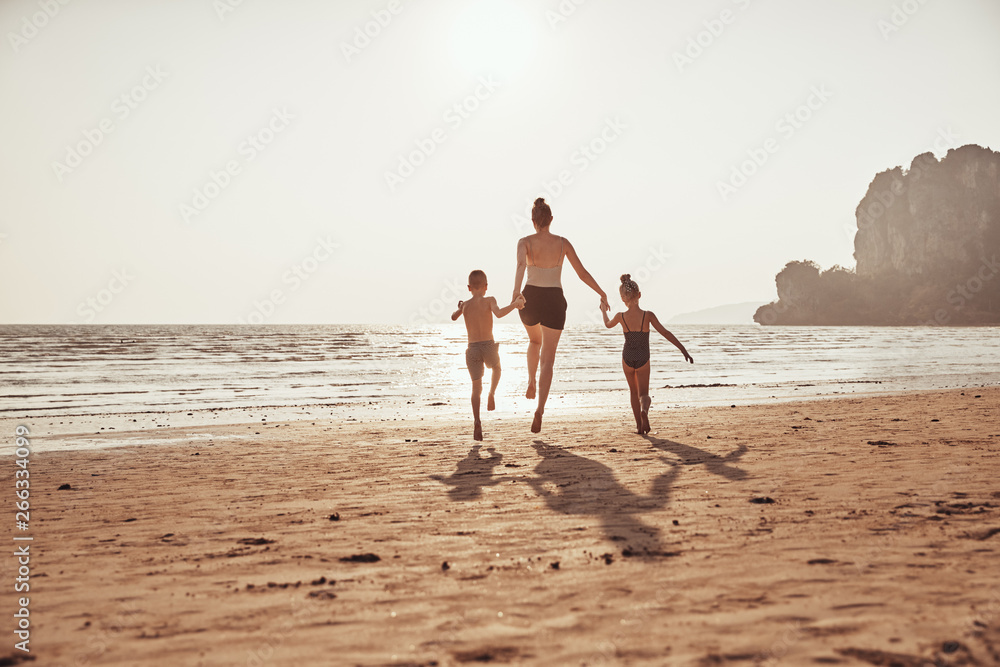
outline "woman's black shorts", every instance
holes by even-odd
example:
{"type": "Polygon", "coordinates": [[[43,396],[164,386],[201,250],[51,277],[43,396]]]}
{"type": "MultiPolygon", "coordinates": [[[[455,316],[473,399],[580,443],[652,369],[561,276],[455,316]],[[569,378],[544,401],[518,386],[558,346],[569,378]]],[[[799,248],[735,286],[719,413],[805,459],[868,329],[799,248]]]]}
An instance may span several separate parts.
{"type": "Polygon", "coordinates": [[[541,287],[533,285],[526,285],[522,292],[526,302],[524,308],[519,311],[520,320],[527,326],[539,324],[552,329],[562,330],[565,324],[567,305],[561,287],[541,287]]]}

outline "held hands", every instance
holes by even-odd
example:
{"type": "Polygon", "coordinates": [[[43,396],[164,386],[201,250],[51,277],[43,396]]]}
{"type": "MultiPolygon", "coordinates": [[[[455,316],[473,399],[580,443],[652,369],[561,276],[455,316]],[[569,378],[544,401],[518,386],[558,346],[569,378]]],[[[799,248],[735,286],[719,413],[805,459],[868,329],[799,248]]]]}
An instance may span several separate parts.
{"type": "Polygon", "coordinates": [[[600,309],[604,312],[610,311],[610,307],[608,303],[606,295],[602,295],[600,302],[600,309]]]}
{"type": "Polygon", "coordinates": [[[522,294],[518,294],[512,301],[512,305],[514,305],[516,309],[520,310],[525,307],[526,301],[522,294]]]}

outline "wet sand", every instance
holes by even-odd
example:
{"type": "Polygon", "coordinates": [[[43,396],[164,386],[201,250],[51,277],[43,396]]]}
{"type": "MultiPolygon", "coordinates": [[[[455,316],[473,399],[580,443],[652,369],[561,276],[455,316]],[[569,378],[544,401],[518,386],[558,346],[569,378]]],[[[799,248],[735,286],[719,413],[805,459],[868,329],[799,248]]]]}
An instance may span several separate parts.
{"type": "MultiPolygon", "coordinates": [[[[584,421],[560,417],[557,402],[550,406],[541,435],[529,433],[530,415],[500,423],[484,412],[485,442],[473,443],[470,420],[355,423],[308,421],[109,431],[106,442],[174,442],[88,451],[38,452],[31,459],[32,516],[31,647],[39,665],[415,665],[498,664],[567,665],[990,665],[1000,664],[1000,387],[767,405],[651,411],[652,434],[638,437],[626,406],[584,421]]],[[[13,465],[5,465],[2,484],[13,489],[13,465]]],[[[44,438],[44,427],[26,422],[34,437],[44,438]]],[[[11,557],[3,568],[12,581],[11,557]]]]}

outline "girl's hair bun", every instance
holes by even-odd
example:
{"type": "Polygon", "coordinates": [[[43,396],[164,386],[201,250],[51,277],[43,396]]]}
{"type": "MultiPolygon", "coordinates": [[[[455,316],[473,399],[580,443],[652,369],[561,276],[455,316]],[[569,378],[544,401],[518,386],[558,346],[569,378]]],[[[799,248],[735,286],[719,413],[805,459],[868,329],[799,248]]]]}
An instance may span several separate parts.
{"type": "Polygon", "coordinates": [[[545,201],[544,198],[537,198],[534,203],[534,206],[538,207],[543,206],[545,205],[545,201]]]}
{"type": "Polygon", "coordinates": [[[623,295],[629,295],[639,292],[639,288],[636,282],[631,279],[631,274],[623,274],[621,277],[621,285],[620,290],[623,295]]]}

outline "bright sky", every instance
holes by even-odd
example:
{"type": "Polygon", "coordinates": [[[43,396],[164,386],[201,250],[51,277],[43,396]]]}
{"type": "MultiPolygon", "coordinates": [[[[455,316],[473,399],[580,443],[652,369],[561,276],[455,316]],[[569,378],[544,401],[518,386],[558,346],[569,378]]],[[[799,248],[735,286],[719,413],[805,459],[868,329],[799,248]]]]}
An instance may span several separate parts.
{"type": "MultiPolygon", "coordinates": [[[[663,317],[717,305],[774,298],[774,274],[793,258],[852,266],[854,211],[876,172],[971,142],[1000,149],[1000,4],[993,0],[718,0],[707,2],[560,0],[114,1],[7,0],[0,5],[0,86],[5,94],[0,110],[0,323],[400,323],[445,320],[464,293],[469,270],[484,269],[501,304],[511,298],[516,239],[530,231],[525,216],[535,196],[545,196],[554,210],[553,232],[569,237],[587,267],[617,303],[618,274],[632,272],[644,292],[642,305],[663,317]]],[[[572,322],[589,322],[598,300],[567,268],[563,276],[572,322]]]]}

